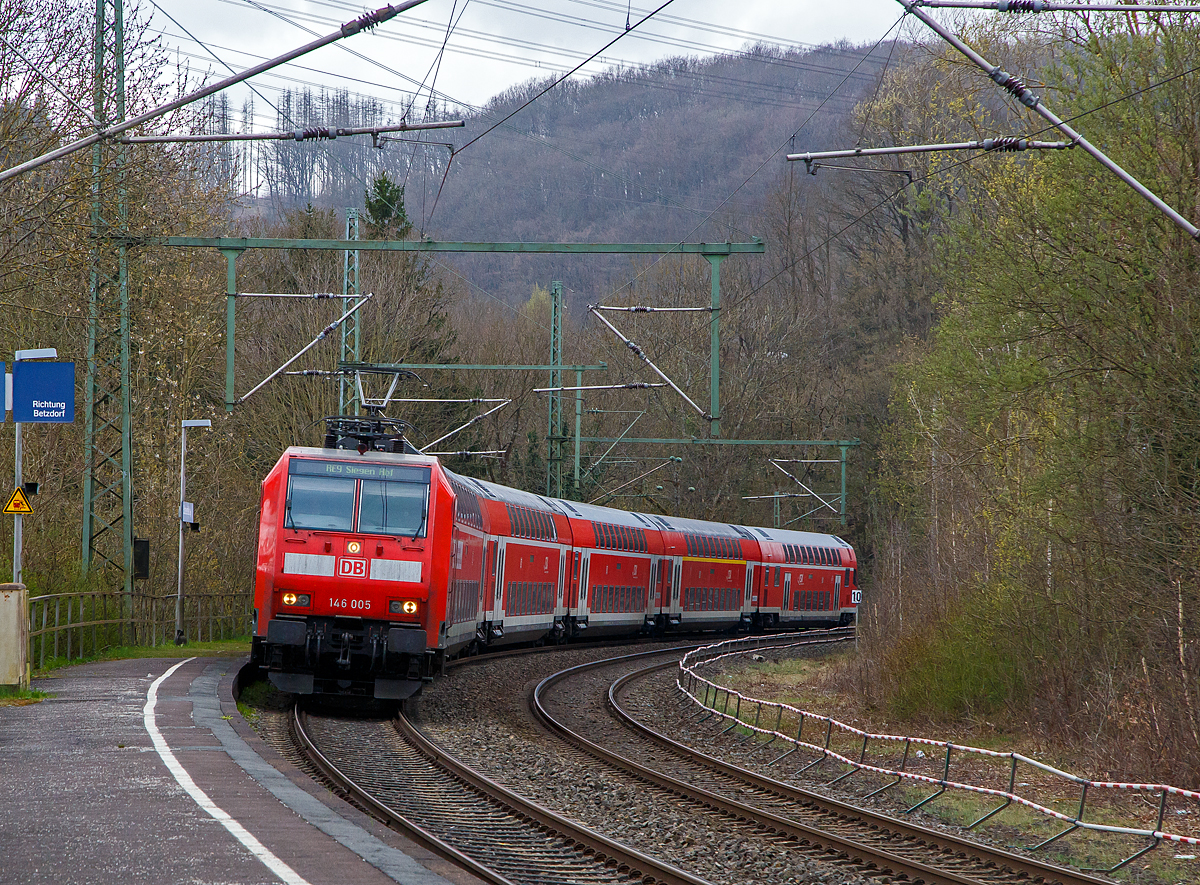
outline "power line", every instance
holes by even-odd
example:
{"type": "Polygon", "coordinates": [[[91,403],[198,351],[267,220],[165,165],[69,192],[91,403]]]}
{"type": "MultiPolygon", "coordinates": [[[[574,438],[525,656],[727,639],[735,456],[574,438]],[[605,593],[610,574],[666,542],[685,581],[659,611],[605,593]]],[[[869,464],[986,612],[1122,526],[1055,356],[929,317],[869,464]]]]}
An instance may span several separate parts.
{"type": "MultiPolygon", "coordinates": [[[[906,182],[886,197],[862,213],[836,232],[827,237],[746,294],[729,305],[730,309],[737,307],[759,293],[770,284],[802,262],[834,241],[914,184],[930,180],[934,176],[927,174],[906,182]]],[[[1065,119],[1063,122],[1071,123],[1200,71],[1200,65],[1187,70],[1065,119]]],[[[975,155],[951,164],[937,171],[940,175],[983,159],[987,155],[975,155]]],[[[1027,137],[1031,139],[1037,136],[1057,129],[1052,124],[1030,133],[1027,137]]]]}

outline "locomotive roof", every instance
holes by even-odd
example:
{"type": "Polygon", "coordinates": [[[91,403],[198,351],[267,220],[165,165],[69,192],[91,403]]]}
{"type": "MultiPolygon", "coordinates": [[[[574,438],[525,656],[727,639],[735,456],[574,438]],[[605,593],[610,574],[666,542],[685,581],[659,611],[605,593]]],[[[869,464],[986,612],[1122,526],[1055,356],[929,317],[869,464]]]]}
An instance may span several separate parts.
{"type": "Polygon", "coordinates": [[[352,461],[367,463],[405,464],[425,466],[437,464],[437,458],[433,456],[371,451],[360,454],[354,449],[333,449],[314,447],[291,446],[286,449],[285,456],[308,458],[317,460],[352,461]]]}

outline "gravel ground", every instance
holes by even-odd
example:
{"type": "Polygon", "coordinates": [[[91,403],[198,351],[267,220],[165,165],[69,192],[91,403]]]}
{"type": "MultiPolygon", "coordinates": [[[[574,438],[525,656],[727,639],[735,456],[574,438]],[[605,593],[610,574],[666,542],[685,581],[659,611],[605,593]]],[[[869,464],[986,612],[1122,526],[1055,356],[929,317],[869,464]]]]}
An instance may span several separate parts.
{"type": "Polygon", "coordinates": [[[598,769],[592,760],[546,733],[533,720],[526,703],[527,689],[546,675],[569,666],[615,655],[610,651],[576,649],[544,655],[528,656],[456,670],[427,690],[421,702],[421,730],[472,767],[521,794],[614,839],[649,854],[653,854],[714,883],[867,883],[844,866],[828,865],[801,855],[785,838],[765,839],[759,832],[727,817],[714,830],[711,816],[697,816],[692,808],[669,801],[647,786],[608,769],[598,769]]]}

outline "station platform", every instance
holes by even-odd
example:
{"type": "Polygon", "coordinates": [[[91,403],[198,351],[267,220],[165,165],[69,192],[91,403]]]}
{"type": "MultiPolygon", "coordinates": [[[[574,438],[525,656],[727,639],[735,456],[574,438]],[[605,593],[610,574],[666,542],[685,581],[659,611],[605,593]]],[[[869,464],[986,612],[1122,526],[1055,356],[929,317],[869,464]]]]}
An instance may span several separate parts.
{"type": "Polygon", "coordinates": [[[0,708],[0,882],[112,885],[131,883],[187,883],[323,885],[476,885],[480,880],[385,827],[325,790],[263,742],[238,713],[233,694],[234,679],[245,660],[236,658],[132,659],[76,666],[34,682],[34,687],[53,695],[35,704],[0,708]]]}

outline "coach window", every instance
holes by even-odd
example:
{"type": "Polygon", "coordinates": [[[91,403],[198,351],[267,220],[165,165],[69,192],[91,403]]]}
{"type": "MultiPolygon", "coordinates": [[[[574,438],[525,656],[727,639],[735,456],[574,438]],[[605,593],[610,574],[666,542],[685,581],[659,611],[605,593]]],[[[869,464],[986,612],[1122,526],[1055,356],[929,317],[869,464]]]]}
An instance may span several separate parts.
{"type": "Polygon", "coordinates": [[[360,500],[359,531],[366,533],[405,535],[416,537],[425,535],[429,485],[424,483],[363,480],[361,484],[360,500]]]}

